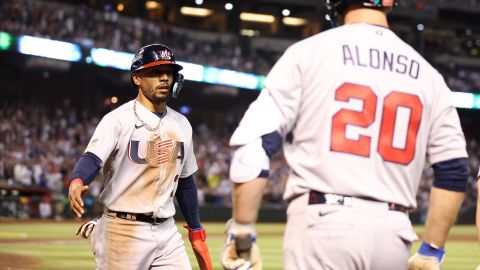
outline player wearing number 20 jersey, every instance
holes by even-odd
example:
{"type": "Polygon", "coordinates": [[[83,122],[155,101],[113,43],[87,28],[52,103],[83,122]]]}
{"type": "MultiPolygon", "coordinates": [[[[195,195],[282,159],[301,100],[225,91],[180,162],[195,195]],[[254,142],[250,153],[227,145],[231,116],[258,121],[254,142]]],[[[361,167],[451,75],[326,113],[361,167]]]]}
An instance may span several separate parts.
{"type": "MultiPolygon", "coordinates": [[[[411,208],[416,208],[415,196],[426,156],[431,164],[455,158],[466,157],[465,142],[456,110],[452,104],[451,92],[438,72],[413,49],[387,28],[368,24],[349,24],[306,39],[291,46],[271,70],[264,83],[265,88],[260,95],[269,95],[277,107],[280,131],[287,141],[284,148],[284,154],[292,170],[284,196],[287,201],[310,190],[368,198],[395,203],[411,208]]],[[[250,139],[242,134],[242,130],[237,130],[232,139],[232,145],[241,145],[250,139]]],[[[260,97],[251,107],[268,108],[262,101],[271,99],[260,97]]],[[[256,122],[249,117],[253,110],[249,110],[240,127],[249,125],[248,121],[256,122]]]]}
{"type": "MultiPolygon", "coordinates": [[[[387,28],[386,11],[382,6],[372,9],[373,1],[345,1],[353,4],[342,13],[347,23],[343,26],[318,34],[290,46],[270,71],[264,82],[264,88],[256,101],[252,103],[231,138],[230,145],[236,147],[230,170],[230,176],[235,185],[234,191],[233,220],[227,223],[228,239],[225,244],[222,261],[225,269],[231,269],[232,264],[245,262],[230,250],[236,248],[233,242],[243,240],[245,234],[251,234],[252,243],[256,238],[254,227],[260,203],[261,190],[266,184],[270,158],[282,142],[285,157],[291,170],[283,198],[289,203],[283,248],[285,269],[406,269],[411,244],[417,237],[405,212],[416,207],[416,194],[425,162],[432,164],[436,176],[432,190],[423,248],[414,256],[412,265],[420,264],[424,261],[439,267],[444,253],[443,249],[449,229],[455,218],[462,200],[467,178],[465,140],[451,94],[441,75],[419,54],[387,28]]],[[[250,263],[261,268],[260,255],[252,246],[250,263]]],[[[330,8],[343,1],[325,1],[330,8]]]]}

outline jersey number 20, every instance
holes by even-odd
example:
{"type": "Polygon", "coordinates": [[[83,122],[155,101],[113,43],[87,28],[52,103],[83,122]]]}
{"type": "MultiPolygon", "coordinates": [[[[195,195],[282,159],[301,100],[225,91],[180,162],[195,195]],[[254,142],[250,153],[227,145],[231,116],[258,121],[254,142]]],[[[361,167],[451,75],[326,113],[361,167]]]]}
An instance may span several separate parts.
{"type": "MultiPolygon", "coordinates": [[[[377,150],[381,157],[386,161],[407,165],[414,158],[418,131],[420,125],[423,108],[423,106],[418,96],[403,92],[393,91],[384,98],[380,129],[379,133],[377,150]],[[400,106],[408,109],[410,113],[406,134],[405,148],[397,148],[393,144],[396,114],[400,106]]],[[[366,157],[370,157],[371,141],[371,137],[366,135],[360,135],[357,141],[346,137],[346,127],[349,125],[367,128],[374,122],[377,108],[377,96],[370,87],[363,85],[349,83],[345,83],[337,89],[335,95],[335,100],[348,102],[350,98],[358,99],[363,101],[363,107],[362,111],[357,111],[346,109],[342,109],[333,115],[332,121],[331,142],[330,150],[338,152],[343,152],[366,157]]]]}

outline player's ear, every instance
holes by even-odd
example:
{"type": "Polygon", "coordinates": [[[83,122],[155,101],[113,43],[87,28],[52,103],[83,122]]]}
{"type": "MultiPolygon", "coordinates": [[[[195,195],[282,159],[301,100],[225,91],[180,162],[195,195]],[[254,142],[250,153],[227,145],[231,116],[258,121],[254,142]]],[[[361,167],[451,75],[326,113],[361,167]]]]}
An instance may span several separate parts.
{"type": "Polygon", "coordinates": [[[137,73],[133,73],[131,77],[132,77],[132,82],[137,86],[139,86],[141,84],[140,79],[140,75],[139,77],[137,73]]]}

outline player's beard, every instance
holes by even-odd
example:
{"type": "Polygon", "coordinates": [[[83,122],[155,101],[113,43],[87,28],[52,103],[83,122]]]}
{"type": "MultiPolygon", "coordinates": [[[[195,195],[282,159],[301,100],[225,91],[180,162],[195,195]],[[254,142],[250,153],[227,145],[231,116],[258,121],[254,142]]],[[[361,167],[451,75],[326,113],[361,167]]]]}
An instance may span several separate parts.
{"type": "Polygon", "coordinates": [[[169,87],[169,90],[165,92],[164,91],[166,90],[162,89],[159,89],[157,86],[149,91],[147,91],[151,93],[148,95],[143,94],[154,104],[157,104],[167,102],[170,96],[171,89],[170,88],[172,87],[169,87]]]}

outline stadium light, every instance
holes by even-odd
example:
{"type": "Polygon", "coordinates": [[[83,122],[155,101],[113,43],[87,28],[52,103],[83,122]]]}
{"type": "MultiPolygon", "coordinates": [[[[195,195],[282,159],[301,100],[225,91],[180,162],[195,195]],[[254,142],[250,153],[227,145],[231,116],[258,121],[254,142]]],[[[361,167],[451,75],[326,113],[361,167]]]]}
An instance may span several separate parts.
{"type": "Polygon", "coordinates": [[[290,10],[288,9],[283,9],[282,11],[282,15],[285,16],[289,16],[290,14],[290,10]]]}
{"type": "Polygon", "coordinates": [[[275,17],[272,15],[263,14],[257,13],[253,13],[243,12],[241,13],[240,14],[240,19],[243,21],[248,21],[262,23],[272,23],[275,21],[275,17]]]}
{"type": "Polygon", "coordinates": [[[18,38],[18,52],[25,54],[44,57],[49,58],[68,61],[73,62],[77,62],[81,60],[82,56],[81,49],[79,45],[67,42],[53,40],[29,36],[20,35],[18,38]]]}
{"type": "Polygon", "coordinates": [[[117,10],[118,12],[122,12],[123,11],[125,7],[123,3],[119,3],[117,6],[117,10]]]}
{"type": "Polygon", "coordinates": [[[123,70],[130,70],[131,62],[135,54],[130,53],[115,51],[107,49],[101,48],[92,48],[90,52],[91,61],[95,64],[99,66],[107,67],[111,67],[123,70]]]}
{"type": "Polygon", "coordinates": [[[153,1],[149,0],[151,1],[146,1],[145,3],[145,7],[147,10],[156,9],[161,7],[161,4],[156,1],[153,1]]]}
{"type": "Polygon", "coordinates": [[[232,10],[233,8],[233,4],[228,2],[229,3],[226,3],[224,7],[225,7],[226,10],[232,10]]]}
{"type": "Polygon", "coordinates": [[[183,8],[182,6],[180,10],[181,14],[182,14],[186,16],[204,17],[211,16],[209,15],[213,14],[213,10],[204,8],[190,7],[188,7],[184,6],[183,8]]]}
{"type": "Polygon", "coordinates": [[[249,29],[241,29],[240,32],[241,35],[246,36],[251,36],[249,37],[255,36],[259,36],[260,34],[261,33],[257,30],[249,29]]]}
{"type": "Polygon", "coordinates": [[[285,25],[294,26],[301,26],[307,24],[307,20],[302,18],[292,17],[284,17],[282,20],[285,25]]]}

